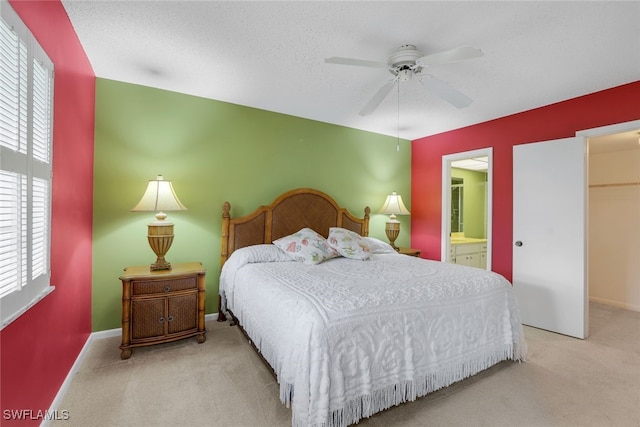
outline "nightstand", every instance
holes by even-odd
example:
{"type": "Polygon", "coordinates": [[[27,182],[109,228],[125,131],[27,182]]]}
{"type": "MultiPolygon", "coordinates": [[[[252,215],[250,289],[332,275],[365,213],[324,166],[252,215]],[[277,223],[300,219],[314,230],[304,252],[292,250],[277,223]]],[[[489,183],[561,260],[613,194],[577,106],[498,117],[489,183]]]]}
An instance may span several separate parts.
{"type": "Polygon", "coordinates": [[[405,255],[413,256],[416,257],[420,257],[421,253],[421,250],[417,249],[407,248],[399,248],[398,253],[405,255]]]}
{"type": "Polygon", "coordinates": [[[174,264],[172,270],[150,271],[149,265],[124,268],[124,274],[119,278],[122,282],[122,330],[121,359],[128,359],[131,355],[131,348],[173,341],[189,337],[196,336],[198,343],[204,343],[206,333],[204,320],[205,302],[205,271],[199,262],[174,264]]]}

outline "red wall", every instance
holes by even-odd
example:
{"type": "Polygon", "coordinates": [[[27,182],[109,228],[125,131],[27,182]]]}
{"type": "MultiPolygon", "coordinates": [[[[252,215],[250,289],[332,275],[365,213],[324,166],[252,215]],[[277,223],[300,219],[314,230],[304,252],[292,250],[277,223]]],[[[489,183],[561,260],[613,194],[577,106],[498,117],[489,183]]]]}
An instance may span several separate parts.
{"type": "Polygon", "coordinates": [[[441,205],[442,155],[484,148],[493,147],[493,178],[492,269],[511,280],[512,269],[512,150],[514,145],[575,136],[577,131],[640,119],[640,81],[502,118],[412,141],[412,183],[411,246],[422,249],[422,257],[441,260],[441,205]]]}
{"type": "Polygon", "coordinates": [[[55,291],[49,295],[0,332],[1,357],[0,420],[1,425],[39,425],[41,420],[14,421],[5,419],[5,409],[32,410],[35,419],[38,411],[47,410],[91,332],[92,213],[94,120],[95,104],[95,75],[60,1],[10,1],[11,5],[31,31],[54,63],[55,71],[54,93],[53,178],[51,272],[55,291]]]}

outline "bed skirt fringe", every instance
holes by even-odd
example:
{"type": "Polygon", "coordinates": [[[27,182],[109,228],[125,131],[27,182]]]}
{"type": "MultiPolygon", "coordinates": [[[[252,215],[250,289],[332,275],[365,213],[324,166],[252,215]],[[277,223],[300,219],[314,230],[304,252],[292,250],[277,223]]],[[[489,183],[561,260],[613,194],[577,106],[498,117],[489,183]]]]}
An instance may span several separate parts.
{"type": "MultiPolygon", "coordinates": [[[[344,427],[354,424],[379,412],[406,402],[415,401],[417,398],[446,387],[480,372],[504,360],[524,361],[526,351],[521,343],[507,345],[486,355],[466,362],[460,365],[453,365],[446,369],[440,369],[435,372],[419,376],[414,380],[403,381],[374,391],[371,395],[364,395],[348,401],[345,406],[330,413],[327,422],[312,424],[306,417],[298,418],[294,411],[292,419],[292,427],[344,427]]],[[[288,384],[281,384],[281,399],[289,408],[292,398],[293,386],[288,384]]]]}
{"type": "MultiPolygon", "coordinates": [[[[453,363],[446,366],[437,367],[434,372],[429,372],[423,375],[417,375],[415,379],[402,381],[376,390],[371,395],[363,395],[347,401],[344,407],[330,412],[326,422],[314,423],[308,419],[308,414],[297,414],[293,405],[294,385],[287,382],[281,377],[282,369],[281,362],[278,358],[276,349],[266,341],[254,339],[261,335],[256,333],[260,328],[259,323],[243,312],[234,314],[239,315],[243,328],[249,336],[257,349],[273,368],[280,386],[280,400],[288,408],[292,408],[292,427],[344,427],[354,424],[379,412],[406,402],[414,401],[418,398],[474,375],[502,361],[508,360],[519,361],[525,361],[527,349],[521,326],[512,331],[516,336],[505,337],[506,342],[491,346],[480,353],[477,357],[458,363],[453,363]]],[[[226,310],[226,300],[222,297],[223,306],[226,310]]]]}

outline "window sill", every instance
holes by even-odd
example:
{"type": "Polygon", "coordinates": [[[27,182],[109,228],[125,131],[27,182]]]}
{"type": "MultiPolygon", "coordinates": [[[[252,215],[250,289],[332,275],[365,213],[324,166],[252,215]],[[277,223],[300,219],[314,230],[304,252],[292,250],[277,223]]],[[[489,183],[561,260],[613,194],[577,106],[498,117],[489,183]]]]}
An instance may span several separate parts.
{"type": "Polygon", "coordinates": [[[4,320],[1,326],[0,325],[0,330],[4,329],[7,326],[38,303],[55,290],[55,286],[49,286],[41,292],[28,304],[12,316],[4,320]]]}

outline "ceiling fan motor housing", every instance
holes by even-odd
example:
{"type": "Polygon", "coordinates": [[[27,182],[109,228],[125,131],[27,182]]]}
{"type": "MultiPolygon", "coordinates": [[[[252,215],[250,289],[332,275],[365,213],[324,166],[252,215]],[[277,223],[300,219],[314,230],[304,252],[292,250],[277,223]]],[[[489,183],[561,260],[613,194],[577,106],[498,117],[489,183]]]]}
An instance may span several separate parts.
{"type": "Polygon", "coordinates": [[[398,76],[401,81],[409,81],[414,73],[419,73],[422,68],[416,64],[416,60],[424,56],[422,52],[418,51],[414,45],[408,44],[401,46],[395,53],[390,56],[387,62],[390,68],[390,72],[395,76],[398,76]]]}

